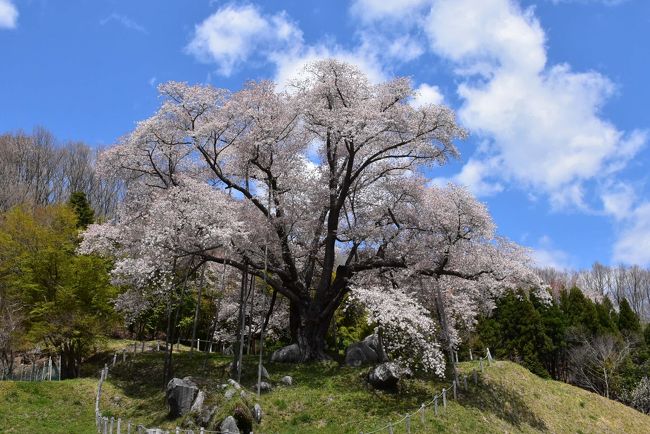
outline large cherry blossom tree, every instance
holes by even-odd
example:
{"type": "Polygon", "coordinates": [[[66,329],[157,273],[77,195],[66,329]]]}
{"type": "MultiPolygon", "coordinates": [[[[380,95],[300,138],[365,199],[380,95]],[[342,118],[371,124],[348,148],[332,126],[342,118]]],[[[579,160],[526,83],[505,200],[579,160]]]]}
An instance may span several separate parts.
{"type": "MultiPolygon", "coordinates": [[[[486,209],[461,187],[428,187],[422,169],[442,165],[459,154],[453,142],[466,136],[450,109],[441,105],[411,106],[414,90],[405,77],[373,85],[359,69],[333,59],[311,64],[287,91],[278,91],[273,82],[250,82],[237,93],[208,86],[171,82],[158,87],[163,100],[159,111],[141,123],[117,145],[105,152],[100,162],[102,174],[127,179],[128,193],[115,221],[89,227],[83,246],[87,250],[111,250],[118,257],[116,273],[133,279],[157,277],[182,260],[220,263],[256,275],[289,301],[291,334],[305,361],[325,358],[325,337],[333,315],[351,289],[365,288],[358,298],[379,309],[386,303],[371,297],[385,289],[388,296],[412,297],[414,303],[403,303],[411,314],[434,311],[449,345],[456,345],[452,323],[477,311],[478,302],[504,285],[516,283],[528,275],[525,251],[495,236],[495,228],[486,209]]],[[[431,332],[435,326],[425,321],[410,328],[416,337],[431,332]]],[[[440,356],[429,352],[421,359],[439,371],[440,356]]]]}

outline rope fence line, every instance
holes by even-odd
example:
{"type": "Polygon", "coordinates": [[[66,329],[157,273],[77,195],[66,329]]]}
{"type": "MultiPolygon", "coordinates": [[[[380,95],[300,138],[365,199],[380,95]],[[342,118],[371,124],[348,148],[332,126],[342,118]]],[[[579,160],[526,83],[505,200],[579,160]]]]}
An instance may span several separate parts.
{"type": "MultiPolygon", "coordinates": [[[[100,372],[95,405],[95,420],[98,434],[230,434],[230,431],[220,431],[208,430],[202,427],[198,430],[175,428],[171,430],[166,430],[159,428],[149,428],[140,424],[135,424],[130,420],[124,421],[120,418],[104,416],[100,409],[102,386],[108,375],[109,369],[107,363],[100,372]]],[[[412,420],[418,416],[422,427],[426,426],[426,409],[433,409],[434,417],[446,412],[449,391],[451,390],[453,399],[457,401],[457,388],[461,386],[455,378],[449,388],[442,388],[441,392],[434,395],[428,402],[422,403],[415,412],[405,414],[402,418],[370,431],[360,431],[360,434],[374,434],[382,432],[393,434],[396,427],[405,424],[406,433],[411,434],[412,420]]],[[[484,357],[479,358],[479,370],[473,369],[471,374],[474,385],[478,385],[478,371],[484,372],[484,359],[489,367],[494,360],[488,347],[486,353],[484,357]]],[[[468,392],[468,375],[463,375],[462,389],[468,392]]],[[[119,361],[116,352],[112,362],[112,367],[119,361]]],[[[122,362],[126,361],[127,351],[122,351],[122,362]]],[[[454,363],[459,363],[458,353],[454,352],[454,363]]],[[[474,359],[470,348],[470,362],[474,359]]],[[[144,341],[141,349],[144,351],[144,341]]],[[[156,342],[160,350],[159,342],[156,342]]],[[[134,343],[134,354],[136,348],[134,343]]]]}
{"type": "MultiPolygon", "coordinates": [[[[453,394],[453,399],[457,400],[457,389],[459,386],[456,379],[454,379],[450,388],[442,388],[441,392],[434,395],[430,401],[421,404],[419,408],[413,413],[408,413],[398,420],[370,431],[360,431],[360,434],[373,434],[383,432],[390,434],[394,433],[395,428],[405,423],[406,433],[410,434],[412,426],[410,418],[419,416],[422,427],[426,425],[425,417],[427,409],[432,407],[435,416],[437,416],[442,412],[446,412],[449,389],[451,389],[453,394]],[[441,410],[439,410],[439,400],[442,406],[441,410]]],[[[488,367],[494,360],[488,347],[486,350],[486,356],[479,358],[479,371],[484,371],[483,359],[487,361],[488,367]]],[[[473,368],[472,375],[474,384],[478,386],[478,371],[473,368]]],[[[463,388],[466,392],[469,390],[467,378],[469,376],[463,375],[463,388]]],[[[455,363],[459,362],[457,352],[454,352],[455,363]]],[[[470,348],[470,361],[474,360],[473,356],[470,348]]]]}

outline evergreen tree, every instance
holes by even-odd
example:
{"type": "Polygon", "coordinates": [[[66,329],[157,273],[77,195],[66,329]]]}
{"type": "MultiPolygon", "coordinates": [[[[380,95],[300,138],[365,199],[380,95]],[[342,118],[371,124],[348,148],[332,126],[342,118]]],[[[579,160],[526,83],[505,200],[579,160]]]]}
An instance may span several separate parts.
{"type": "Polygon", "coordinates": [[[639,318],[631,308],[627,300],[628,299],[623,298],[620,304],[619,309],[618,327],[621,332],[627,332],[636,333],[640,331],[641,327],[639,318]]]}
{"type": "Polygon", "coordinates": [[[91,207],[84,192],[73,192],[69,199],[69,204],[72,208],[77,218],[77,222],[76,224],[77,228],[84,229],[89,225],[94,222],[94,211],[91,207]]]}

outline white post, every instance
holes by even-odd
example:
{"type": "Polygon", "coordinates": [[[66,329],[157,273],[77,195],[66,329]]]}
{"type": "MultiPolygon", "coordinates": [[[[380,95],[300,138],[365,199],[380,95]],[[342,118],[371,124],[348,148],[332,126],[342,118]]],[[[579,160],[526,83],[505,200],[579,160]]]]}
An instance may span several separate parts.
{"type": "Polygon", "coordinates": [[[103,417],[103,434],[108,434],[108,419],[107,417],[103,417]]]}
{"type": "Polygon", "coordinates": [[[457,351],[454,351],[455,361],[457,363],[459,362],[458,358],[458,354],[457,351]]]}
{"type": "Polygon", "coordinates": [[[114,419],[113,415],[110,419],[109,434],[113,434],[114,420],[114,419]]]}
{"type": "Polygon", "coordinates": [[[112,366],[114,367],[116,363],[117,359],[117,353],[114,353],[114,355],[112,361],[112,366]]]}
{"type": "Polygon", "coordinates": [[[483,358],[481,358],[479,362],[480,370],[483,371],[483,358]]]}
{"type": "Polygon", "coordinates": [[[121,418],[118,418],[117,421],[117,434],[121,434],[121,418]]]}
{"type": "Polygon", "coordinates": [[[205,434],[205,429],[206,428],[202,427],[200,429],[200,434],[205,434]]]}
{"type": "Polygon", "coordinates": [[[463,379],[464,383],[464,390],[468,390],[467,374],[466,376],[465,374],[463,379]]]}
{"type": "Polygon", "coordinates": [[[438,413],[438,395],[435,395],[434,398],[434,413],[437,417],[438,413]]]}
{"type": "Polygon", "coordinates": [[[455,380],[453,382],[453,399],[456,400],[457,400],[457,384],[455,380]]]}
{"type": "Polygon", "coordinates": [[[486,352],[488,360],[488,364],[491,364],[492,360],[491,352],[490,352],[489,348],[486,348],[486,352]]]}
{"type": "Polygon", "coordinates": [[[410,424],[411,426],[410,420],[410,416],[408,413],[406,416],[406,430],[407,434],[409,434],[411,433],[410,424]]]}
{"type": "Polygon", "coordinates": [[[472,349],[470,347],[469,349],[469,353],[470,361],[473,361],[472,349]]]}
{"type": "Polygon", "coordinates": [[[388,430],[389,430],[389,434],[393,434],[393,429],[392,424],[389,423],[388,430]]]}
{"type": "Polygon", "coordinates": [[[126,360],[126,349],[123,349],[122,352],[122,361],[125,362],[126,360]]]}
{"type": "Polygon", "coordinates": [[[425,422],[425,405],[423,404],[421,404],[420,411],[420,420],[422,425],[424,426],[425,422]]]}
{"type": "Polygon", "coordinates": [[[62,358],[60,354],[59,356],[59,365],[58,376],[58,380],[61,381],[62,362],[62,358]]]}
{"type": "Polygon", "coordinates": [[[444,387],[442,390],[443,406],[443,408],[447,409],[446,408],[447,405],[446,400],[446,390],[444,387]]]}
{"type": "Polygon", "coordinates": [[[132,426],[131,421],[128,421],[127,428],[127,434],[131,434],[131,428],[132,426]]]}
{"type": "Polygon", "coordinates": [[[178,434],[180,434],[180,428],[178,427],[175,428],[175,433],[178,434]]]}
{"type": "Polygon", "coordinates": [[[475,370],[473,370],[473,376],[475,384],[476,385],[478,384],[478,380],[477,371],[475,370]]]}
{"type": "Polygon", "coordinates": [[[52,379],[52,360],[51,355],[48,360],[48,381],[51,381],[52,379]]]}

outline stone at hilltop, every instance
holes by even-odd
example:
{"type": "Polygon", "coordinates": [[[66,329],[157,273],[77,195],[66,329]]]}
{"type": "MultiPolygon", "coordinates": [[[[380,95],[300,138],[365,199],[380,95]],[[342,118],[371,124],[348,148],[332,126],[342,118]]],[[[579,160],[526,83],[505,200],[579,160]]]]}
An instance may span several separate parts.
{"type": "Polygon", "coordinates": [[[403,378],[411,376],[410,370],[401,367],[393,362],[385,362],[372,369],[369,373],[367,379],[370,384],[376,389],[389,390],[396,390],[399,382],[403,378]]]}
{"type": "Polygon", "coordinates": [[[168,382],[166,390],[166,398],[169,408],[170,417],[175,418],[182,416],[188,413],[191,409],[199,390],[196,384],[188,377],[184,378],[185,379],[174,378],[168,382]]]}
{"type": "Polygon", "coordinates": [[[293,380],[291,376],[284,376],[280,381],[280,383],[286,386],[291,386],[293,382],[293,380]]]}
{"type": "Polygon", "coordinates": [[[364,340],[352,344],[346,349],[345,360],[346,365],[356,367],[368,364],[371,364],[388,361],[382,348],[381,348],[379,336],[376,334],[368,335],[364,340]]]}
{"type": "Polygon", "coordinates": [[[275,351],[272,355],[271,360],[272,362],[289,363],[297,363],[301,361],[301,352],[298,344],[292,344],[275,351]]]}

